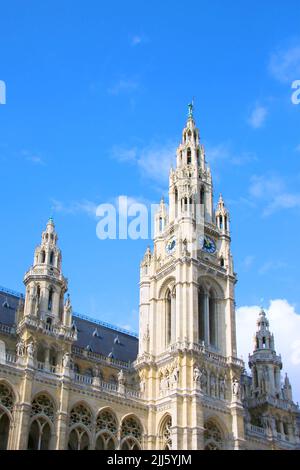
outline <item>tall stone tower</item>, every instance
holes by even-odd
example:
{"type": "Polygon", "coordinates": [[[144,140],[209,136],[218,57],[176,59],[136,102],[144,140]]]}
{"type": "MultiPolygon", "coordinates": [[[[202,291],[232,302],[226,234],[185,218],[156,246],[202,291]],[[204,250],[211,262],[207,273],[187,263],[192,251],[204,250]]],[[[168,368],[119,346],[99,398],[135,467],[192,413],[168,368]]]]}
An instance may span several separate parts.
{"type": "MultiPolygon", "coordinates": [[[[209,407],[213,399],[216,412],[211,422],[218,419],[232,446],[240,449],[244,441],[243,413],[239,395],[239,384],[243,363],[236,358],[236,337],[234,287],[236,281],[230,247],[230,235],[229,214],[221,196],[214,211],[212,174],[205,158],[205,151],[200,142],[200,135],[193,116],[193,105],[189,105],[188,117],[176,155],[176,168],[170,170],[169,185],[169,208],[162,199],[155,220],[154,252],[148,248],[141,264],[140,283],[140,333],[139,354],[137,362],[146,397],[153,405],[153,412],[149,418],[149,430],[161,425],[154,420],[162,419],[160,441],[164,439],[167,419],[173,448],[202,449],[209,446],[218,448],[218,443],[208,437],[210,432],[204,426],[210,415],[209,407]],[[169,409],[170,416],[164,417],[164,411],[169,409]]],[[[152,448],[163,442],[155,443],[153,436],[152,448]]]]}

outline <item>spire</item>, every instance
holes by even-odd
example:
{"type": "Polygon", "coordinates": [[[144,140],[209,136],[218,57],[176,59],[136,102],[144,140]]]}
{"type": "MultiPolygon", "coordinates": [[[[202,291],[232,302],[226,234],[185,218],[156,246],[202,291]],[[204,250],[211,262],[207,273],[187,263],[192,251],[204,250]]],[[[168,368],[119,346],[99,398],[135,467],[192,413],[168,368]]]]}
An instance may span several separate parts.
{"type": "Polygon", "coordinates": [[[220,194],[217,206],[216,213],[216,223],[219,229],[222,233],[223,234],[229,235],[230,230],[230,226],[229,221],[230,223],[229,213],[226,207],[223,199],[222,194],[220,194]]]}
{"type": "Polygon", "coordinates": [[[193,119],[194,102],[194,101],[192,98],[191,104],[190,102],[188,105],[188,119],[193,119]]]}

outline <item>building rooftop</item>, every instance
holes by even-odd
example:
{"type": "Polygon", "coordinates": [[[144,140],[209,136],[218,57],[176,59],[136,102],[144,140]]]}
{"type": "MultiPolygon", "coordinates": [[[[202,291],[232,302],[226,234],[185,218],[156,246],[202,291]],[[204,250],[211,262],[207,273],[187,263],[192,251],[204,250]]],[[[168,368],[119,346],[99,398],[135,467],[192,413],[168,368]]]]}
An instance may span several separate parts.
{"type": "MultiPolygon", "coordinates": [[[[132,362],[136,359],[138,351],[138,338],[137,334],[107,323],[73,312],[73,322],[77,329],[77,340],[73,345],[80,348],[125,362],[132,362]]],[[[19,301],[24,295],[20,293],[0,286],[0,324],[11,326],[15,326],[15,316],[19,301]]]]}

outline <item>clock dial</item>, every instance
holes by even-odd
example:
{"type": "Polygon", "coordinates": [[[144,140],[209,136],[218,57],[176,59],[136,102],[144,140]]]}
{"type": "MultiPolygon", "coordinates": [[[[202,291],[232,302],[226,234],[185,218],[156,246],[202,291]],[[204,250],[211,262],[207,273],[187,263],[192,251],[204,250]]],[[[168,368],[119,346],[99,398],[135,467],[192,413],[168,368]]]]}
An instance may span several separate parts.
{"type": "Polygon", "coordinates": [[[215,241],[211,238],[207,236],[201,236],[199,240],[200,249],[208,253],[214,253],[216,250],[216,246],[215,241]]]}
{"type": "Polygon", "coordinates": [[[167,242],[166,249],[167,254],[171,254],[175,251],[176,245],[176,238],[172,238],[167,242]]]}

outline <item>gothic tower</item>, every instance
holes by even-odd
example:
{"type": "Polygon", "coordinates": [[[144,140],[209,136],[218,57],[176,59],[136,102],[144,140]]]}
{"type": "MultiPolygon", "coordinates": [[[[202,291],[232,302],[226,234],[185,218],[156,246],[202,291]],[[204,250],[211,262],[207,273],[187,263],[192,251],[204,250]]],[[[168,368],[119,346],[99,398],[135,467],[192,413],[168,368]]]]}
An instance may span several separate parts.
{"type": "Polygon", "coordinates": [[[212,175],[205,158],[205,153],[193,115],[193,105],[189,105],[188,119],[182,133],[182,139],[176,154],[176,168],[170,170],[169,185],[169,208],[162,199],[155,218],[154,241],[153,253],[148,247],[141,265],[140,284],[140,333],[139,354],[137,362],[145,387],[145,395],[159,408],[168,398],[170,405],[171,428],[173,448],[200,449],[205,447],[205,418],[209,413],[207,408],[210,398],[214,398],[219,407],[220,427],[223,433],[229,433],[237,449],[243,444],[242,408],[239,398],[239,382],[243,363],[237,359],[236,342],[234,287],[236,281],[230,247],[230,234],[229,215],[221,195],[216,210],[214,210],[212,175]]]}
{"type": "Polygon", "coordinates": [[[249,365],[253,379],[246,389],[244,404],[248,411],[248,419],[252,425],[258,426],[264,428],[270,440],[274,442],[274,449],[280,440],[285,440],[291,443],[295,443],[297,438],[296,422],[297,408],[292,399],[292,388],[286,373],[283,383],[281,381],[281,375],[282,363],[281,356],[276,354],[274,336],[269,329],[269,321],[264,310],[261,309],[257,322],[257,329],[254,339],[254,348],[253,352],[249,357],[249,365]]]}
{"type": "MultiPolygon", "coordinates": [[[[67,279],[63,276],[61,263],[62,259],[60,250],[57,245],[58,238],[52,218],[50,219],[42,236],[41,244],[35,249],[33,265],[25,274],[24,281],[26,289],[25,302],[19,305],[16,317],[17,333],[18,337],[17,350],[18,363],[26,369],[20,391],[20,401],[18,413],[19,424],[18,429],[23,431],[17,436],[17,448],[26,448],[27,444],[25,438],[30,421],[30,409],[28,405],[32,393],[33,379],[39,371],[49,371],[53,374],[61,374],[64,379],[61,383],[61,405],[64,406],[64,380],[68,380],[70,369],[71,344],[76,340],[77,331],[72,325],[72,309],[69,295],[64,302],[64,297],[67,290],[67,279]]],[[[58,414],[58,422],[67,418],[58,414]]],[[[64,436],[58,436],[58,443],[63,442],[64,436]]],[[[60,427],[62,433],[64,428],[63,423],[60,427]]]]}

